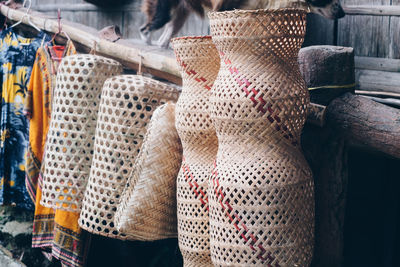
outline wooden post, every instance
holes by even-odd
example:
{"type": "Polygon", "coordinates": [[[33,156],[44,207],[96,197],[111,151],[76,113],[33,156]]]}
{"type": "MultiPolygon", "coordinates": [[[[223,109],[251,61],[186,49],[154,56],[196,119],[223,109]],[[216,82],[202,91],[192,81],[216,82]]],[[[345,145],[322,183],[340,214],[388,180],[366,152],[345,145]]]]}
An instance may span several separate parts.
{"type": "Polygon", "coordinates": [[[315,187],[315,210],[316,214],[314,258],[312,266],[317,267],[334,267],[343,266],[344,238],[344,223],[348,176],[347,159],[347,145],[345,139],[341,136],[337,135],[332,129],[331,125],[327,124],[324,128],[320,128],[309,125],[304,129],[302,137],[302,144],[305,155],[313,172],[315,187]]]}
{"type": "MultiPolygon", "coordinates": [[[[310,124],[311,120],[309,115],[308,123],[304,129],[302,137],[302,144],[305,155],[312,169],[315,183],[315,210],[316,214],[315,237],[315,244],[313,266],[318,267],[333,267],[342,266],[343,262],[344,228],[344,221],[348,173],[347,168],[347,146],[344,137],[335,132],[331,123],[327,119],[325,124],[318,127],[310,124]]],[[[301,71],[308,87],[313,88],[310,92],[312,102],[320,104],[327,105],[335,98],[346,92],[354,90],[354,56],[352,48],[328,46],[311,46],[300,50],[299,61],[301,71]]],[[[314,110],[311,115],[318,114],[314,110]]],[[[321,111],[325,109],[319,105],[321,111]]],[[[325,116],[325,112],[323,112],[321,116],[325,116]]]]}
{"type": "Polygon", "coordinates": [[[400,159],[400,110],[377,102],[367,98],[348,93],[331,102],[327,109],[327,120],[335,127],[334,130],[337,135],[342,135],[348,140],[351,145],[383,153],[389,156],[400,159]]]}
{"type": "Polygon", "coordinates": [[[312,46],[300,49],[298,61],[300,66],[300,69],[310,91],[311,102],[324,105],[328,105],[330,101],[346,92],[354,92],[355,85],[354,56],[353,48],[348,47],[332,46],[325,45],[323,46],[312,46]]]}

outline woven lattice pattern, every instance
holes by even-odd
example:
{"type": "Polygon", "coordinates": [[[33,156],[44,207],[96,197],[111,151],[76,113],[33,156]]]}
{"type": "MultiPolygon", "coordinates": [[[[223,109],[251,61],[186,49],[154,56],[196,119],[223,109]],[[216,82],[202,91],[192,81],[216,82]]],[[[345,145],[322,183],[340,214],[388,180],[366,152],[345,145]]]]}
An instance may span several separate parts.
{"type": "Polygon", "coordinates": [[[307,2],[304,0],[254,0],[250,1],[244,1],[244,5],[239,8],[245,10],[254,9],[269,9],[290,8],[300,8],[309,11],[309,7],[307,2]]]}
{"type": "Polygon", "coordinates": [[[177,181],[177,206],[179,246],[183,256],[185,266],[212,266],[210,255],[209,239],[208,199],[207,194],[208,180],[211,174],[213,163],[215,159],[218,145],[216,135],[209,116],[209,103],[210,91],[219,69],[219,57],[210,37],[186,37],[171,40],[174,49],[177,61],[181,69],[183,82],[182,93],[176,106],[176,127],[182,142],[183,150],[183,160],[177,181]]]}
{"type": "Polygon", "coordinates": [[[135,159],[139,152],[146,132],[147,126],[155,109],[168,101],[177,101],[179,93],[176,88],[149,78],[138,75],[125,75],[111,78],[106,81],[102,92],[95,138],[94,153],[90,175],[82,206],[79,223],[82,228],[93,233],[125,240],[127,237],[119,233],[114,226],[114,216],[122,193],[130,173],[133,169],[135,159]]]}
{"type": "Polygon", "coordinates": [[[210,180],[209,192],[211,251],[213,263],[218,266],[309,266],[312,257],[314,226],[313,182],[311,172],[300,148],[300,135],[305,121],[309,96],[299,70],[297,58],[305,33],[305,11],[290,9],[279,10],[234,11],[209,14],[210,26],[214,42],[221,56],[221,69],[212,91],[211,102],[211,117],[218,136],[219,146],[215,169],[210,180]]]}
{"type": "Polygon", "coordinates": [[[168,238],[177,237],[176,192],[176,180],[182,160],[182,148],[178,134],[175,127],[175,104],[169,103],[157,108],[152,117],[140,152],[135,162],[135,170],[128,180],[128,184],[123,194],[115,216],[115,223],[119,231],[140,240],[149,241],[168,238]]]}
{"type": "Polygon", "coordinates": [[[49,128],[44,159],[43,182],[41,204],[48,207],[71,211],[79,211],[89,175],[92,158],[94,137],[98,112],[101,90],[106,79],[122,72],[122,66],[116,61],[99,56],[91,55],[73,55],[64,58],[59,67],[54,94],[51,122],[49,128]]]}

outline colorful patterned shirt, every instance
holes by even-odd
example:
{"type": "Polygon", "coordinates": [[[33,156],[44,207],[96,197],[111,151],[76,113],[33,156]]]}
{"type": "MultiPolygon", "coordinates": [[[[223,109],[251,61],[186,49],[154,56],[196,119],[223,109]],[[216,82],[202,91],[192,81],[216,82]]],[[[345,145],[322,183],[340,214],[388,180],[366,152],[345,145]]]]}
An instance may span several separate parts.
{"type": "Polygon", "coordinates": [[[36,38],[25,38],[16,34],[12,28],[8,28],[0,33],[0,77],[2,78],[1,97],[0,140],[0,204],[6,204],[15,205],[21,208],[28,209],[33,209],[33,204],[25,187],[25,161],[24,156],[28,141],[29,122],[23,113],[25,98],[33,64],[34,63],[37,49],[41,46],[42,42],[51,38],[43,32],[40,32],[36,38]]]}

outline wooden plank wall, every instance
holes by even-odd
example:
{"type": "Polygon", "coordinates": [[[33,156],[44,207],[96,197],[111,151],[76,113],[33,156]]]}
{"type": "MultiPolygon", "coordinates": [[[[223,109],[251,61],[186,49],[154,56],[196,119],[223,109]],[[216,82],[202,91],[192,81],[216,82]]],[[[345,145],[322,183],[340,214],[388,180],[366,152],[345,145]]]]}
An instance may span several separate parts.
{"type": "Polygon", "coordinates": [[[370,91],[383,91],[387,92],[400,93],[400,0],[342,0],[346,8],[347,16],[338,22],[338,29],[337,33],[338,45],[351,46],[355,48],[356,77],[358,84],[358,89],[370,91]]]}
{"type": "MultiPolygon", "coordinates": [[[[345,18],[335,21],[329,20],[314,14],[308,15],[307,35],[303,46],[328,44],[354,47],[356,58],[356,68],[357,86],[359,90],[380,91],[386,91],[400,94],[400,0],[341,0],[347,14],[345,18]]],[[[36,10],[49,14],[55,17],[57,13],[57,8],[62,9],[62,18],[99,29],[111,25],[119,25],[125,39],[139,39],[139,28],[144,22],[145,18],[140,10],[141,0],[132,0],[132,3],[122,8],[103,10],[81,0],[32,0],[32,7],[36,10]]],[[[193,14],[178,35],[202,35],[209,34],[208,21],[204,20],[193,14]]],[[[161,30],[153,35],[153,43],[160,36],[161,30]]]]}

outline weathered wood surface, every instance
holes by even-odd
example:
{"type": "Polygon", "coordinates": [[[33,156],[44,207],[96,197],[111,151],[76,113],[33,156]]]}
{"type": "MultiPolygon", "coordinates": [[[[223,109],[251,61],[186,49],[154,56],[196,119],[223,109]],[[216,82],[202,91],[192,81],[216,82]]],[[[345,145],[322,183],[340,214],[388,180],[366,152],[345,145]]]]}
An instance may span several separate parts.
{"type": "Polygon", "coordinates": [[[384,153],[395,158],[400,158],[400,110],[374,101],[363,97],[346,93],[346,94],[332,101],[327,108],[327,121],[335,126],[336,134],[343,134],[352,145],[358,146],[384,153]]]}
{"type": "MultiPolygon", "coordinates": [[[[400,59],[400,17],[398,16],[392,16],[390,19],[390,46],[389,57],[392,58],[400,59]]],[[[400,8],[400,0],[392,0],[392,7],[400,8]]]]}
{"type": "Polygon", "coordinates": [[[382,5],[381,6],[377,5],[348,5],[343,8],[346,14],[351,15],[364,15],[383,16],[381,15],[388,16],[400,16],[400,7],[396,6],[382,5]]]}
{"type": "Polygon", "coordinates": [[[302,136],[302,144],[303,150],[313,172],[315,184],[316,216],[314,257],[312,267],[335,267],[344,265],[344,225],[348,176],[348,145],[354,145],[366,149],[381,152],[393,157],[400,159],[400,110],[377,103],[372,100],[346,93],[346,94],[332,101],[326,109],[326,124],[322,129],[308,124],[304,129],[302,136]]]}
{"type": "Polygon", "coordinates": [[[361,90],[372,91],[378,91],[385,92],[400,93],[400,72],[391,72],[371,70],[361,69],[356,69],[356,79],[358,82],[357,89],[361,90]]]}
{"type": "Polygon", "coordinates": [[[315,226],[315,241],[314,254],[312,267],[334,267],[343,266],[344,260],[344,225],[348,175],[347,162],[347,145],[345,139],[341,136],[336,134],[328,123],[323,129],[308,125],[304,128],[302,136],[302,145],[304,153],[311,168],[313,173],[315,186],[315,213],[316,217],[315,226]]]}
{"type": "MultiPolygon", "coordinates": [[[[341,0],[341,3],[347,15],[338,21],[333,33],[333,40],[338,40],[333,44],[348,47],[353,47],[356,58],[356,69],[386,72],[395,72],[400,73],[400,13],[400,0],[341,0]]],[[[359,90],[398,91],[399,86],[398,75],[380,73],[366,72],[357,72],[356,83],[360,83],[359,90]],[[380,74],[382,78],[374,79],[380,74]],[[371,75],[369,79],[368,75],[371,75]]],[[[320,39],[325,40],[330,38],[325,35],[331,34],[331,29],[323,24],[314,27],[326,28],[326,32],[316,29],[312,34],[314,39],[320,39]]]]}
{"type": "MultiPolygon", "coordinates": [[[[333,130],[329,120],[324,119],[323,127],[319,128],[307,123],[302,134],[302,146],[313,173],[315,185],[315,212],[316,216],[314,257],[312,267],[335,267],[343,265],[344,257],[344,223],[347,185],[347,147],[344,137],[333,130]]],[[[311,99],[327,105],[335,98],[349,90],[349,88],[341,89],[340,85],[354,84],[354,55],[353,48],[326,46],[314,46],[301,49],[299,56],[300,69],[308,87],[317,87],[322,88],[310,91],[311,99]]],[[[314,110],[312,114],[318,114],[322,117],[326,118],[326,110],[325,106],[320,106],[320,113],[314,110]]],[[[308,122],[314,117],[309,115],[308,122]]]]}
{"type": "Polygon", "coordinates": [[[381,58],[369,57],[360,57],[356,56],[355,59],[355,67],[358,69],[362,69],[375,70],[393,72],[400,72],[400,59],[381,58]]]}
{"type": "Polygon", "coordinates": [[[328,105],[330,101],[346,92],[354,92],[355,83],[354,66],[354,56],[353,49],[349,47],[327,46],[312,46],[310,47],[302,48],[299,53],[299,60],[300,70],[306,83],[308,88],[312,89],[310,93],[311,102],[324,105],[328,105]]]}
{"type": "MultiPolygon", "coordinates": [[[[389,16],[376,16],[354,15],[347,15],[338,21],[338,45],[353,47],[356,56],[381,57],[388,57],[390,52],[390,26],[389,22],[390,18],[389,16]]],[[[361,5],[386,6],[390,6],[390,0],[342,0],[341,3],[345,6],[361,5]]]]}
{"type": "Polygon", "coordinates": [[[381,98],[369,96],[363,96],[376,102],[388,105],[393,107],[400,108],[400,99],[388,98],[381,98]]]}

